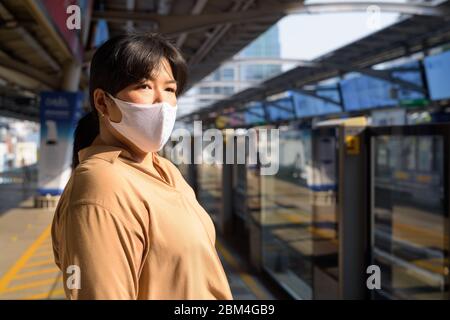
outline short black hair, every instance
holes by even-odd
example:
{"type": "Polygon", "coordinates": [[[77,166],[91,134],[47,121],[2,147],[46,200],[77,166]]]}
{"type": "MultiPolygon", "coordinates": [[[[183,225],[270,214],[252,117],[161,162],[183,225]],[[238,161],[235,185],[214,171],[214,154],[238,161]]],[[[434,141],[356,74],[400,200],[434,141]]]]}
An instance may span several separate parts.
{"type": "Polygon", "coordinates": [[[95,107],[93,99],[93,93],[95,89],[100,88],[114,95],[131,84],[138,83],[143,80],[148,78],[157,71],[163,58],[167,59],[170,65],[172,72],[177,83],[177,95],[182,93],[186,84],[187,76],[187,68],[185,60],[177,48],[167,39],[160,34],[156,33],[127,33],[127,34],[116,36],[108,40],[98,48],[93,57],[90,68],[89,96],[92,110],[94,111],[95,107]]]}
{"type": "Polygon", "coordinates": [[[159,69],[163,59],[167,59],[174,77],[177,82],[177,96],[183,92],[187,81],[187,65],[180,51],[166,38],[162,35],[157,33],[125,33],[111,38],[102,44],[96,51],[93,56],[90,67],[89,96],[91,111],[81,118],[75,131],[73,151],[72,169],[78,165],[78,151],[90,145],[99,133],[98,113],[94,103],[94,90],[99,88],[113,95],[130,85],[152,77],[159,69]]]}

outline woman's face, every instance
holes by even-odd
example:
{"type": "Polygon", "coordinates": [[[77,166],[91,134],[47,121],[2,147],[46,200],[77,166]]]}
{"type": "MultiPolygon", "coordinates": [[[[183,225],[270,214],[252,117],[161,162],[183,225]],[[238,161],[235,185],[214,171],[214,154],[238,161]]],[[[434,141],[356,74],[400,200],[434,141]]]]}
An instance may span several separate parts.
{"type": "MultiPolygon", "coordinates": [[[[166,102],[175,107],[177,103],[176,90],[177,92],[177,84],[174,78],[169,62],[164,58],[161,63],[159,68],[154,74],[154,78],[144,80],[140,83],[131,84],[117,93],[115,97],[124,101],[142,104],[152,104],[166,102]]],[[[104,113],[112,122],[120,122],[122,116],[120,110],[112,100],[100,89],[96,89],[94,93],[94,100],[100,113],[104,113]]],[[[124,137],[111,126],[108,121],[103,122],[111,135],[121,142],[135,149],[130,141],[124,137]]]]}
{"type": "MultiPolygon", "coordinates": [[[[115,97],[121,100],[129,102],[145,104],[153,104],[162,102],[166,102],[173,106],[177,105],[177,99],[176,95],[177,85],[172,72],[169,62],[164,58],[161,63],[159,70],[156,71],[153,79],[147,79],[139,83],[132,84],[118,92],[115,97]]],[[[110,102],[108,110],[111,121],[120,122],[121,118],[121,113],[117,106],[109,99],[110,102]]]]}
{"type": "Polygon", "coordinates": [[[177,101],[175,93],[177,88],[176,82],[173,76],[172,71],[167,59],[163,59],[158,71],[154,73],[156,78],[144,80],[140,83],[131,85],[118,92],[116,96],[119,99],[130,102],[139,103],[154,103],[167,102],[173,106],[175,106],[177,101]]]}

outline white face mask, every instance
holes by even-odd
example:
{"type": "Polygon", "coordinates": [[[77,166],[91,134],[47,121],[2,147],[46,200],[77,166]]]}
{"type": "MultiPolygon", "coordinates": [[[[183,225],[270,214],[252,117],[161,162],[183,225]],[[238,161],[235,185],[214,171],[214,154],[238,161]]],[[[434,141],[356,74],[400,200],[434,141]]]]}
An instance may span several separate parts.
{"type": "Polygon", "coordinates": [[[117,123],[108,119],[112,127],[132,142],[140,149],[145,152],[155,152],[161,150],[170,137],[173,129],[176,118],[177,106],[173,106],[166,102],[151,104],[141,104],[128,102],[118,99],[107,93],[113,100],[122,113],[122,117],[121,122],[117,123]]]}

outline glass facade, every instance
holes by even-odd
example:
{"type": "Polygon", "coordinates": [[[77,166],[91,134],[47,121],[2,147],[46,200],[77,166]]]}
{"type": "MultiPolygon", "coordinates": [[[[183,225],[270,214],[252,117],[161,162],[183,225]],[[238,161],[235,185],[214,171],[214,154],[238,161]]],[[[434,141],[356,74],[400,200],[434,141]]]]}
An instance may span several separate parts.
{"type": "MultiPolygon", "coordinates": [[[[280,58],[279,30],[277,24],[266,31],[263,35],[258,38],[238,54],[239,57],[248,58],[280,58]]],[[[281,64],[253,64],[249,63],[241,66],[241,73],[240,78],[244,81],[262,81],[278,74],[281,72],[281,64]]]]}

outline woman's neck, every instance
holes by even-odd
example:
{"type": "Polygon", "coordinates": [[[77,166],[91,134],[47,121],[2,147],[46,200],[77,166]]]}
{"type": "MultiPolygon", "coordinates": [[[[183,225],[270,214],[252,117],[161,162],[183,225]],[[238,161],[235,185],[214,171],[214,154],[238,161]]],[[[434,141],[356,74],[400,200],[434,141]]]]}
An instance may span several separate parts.
{"type": "Polygon", "coordinates": [[[91,145],[106,145],[118,147],[125,150],[128,156],[137,162],[141,163],[145,165],[152,165],[153,156],[151,152],[145,153],[133,146],[125,143],[123,143],[116,139],[106,139],[99,133],[94,140],[91,145]]]}

